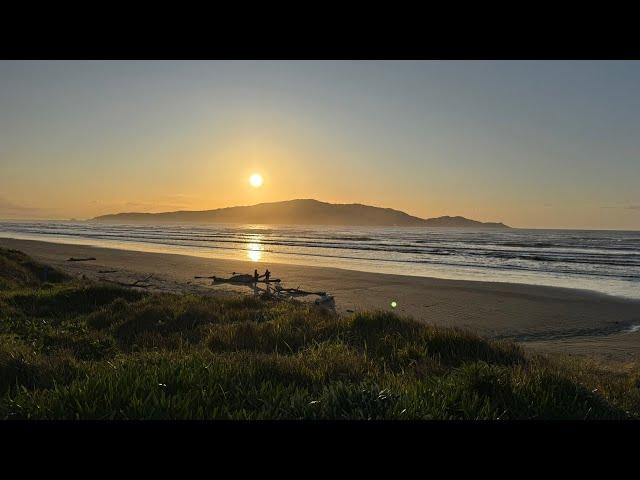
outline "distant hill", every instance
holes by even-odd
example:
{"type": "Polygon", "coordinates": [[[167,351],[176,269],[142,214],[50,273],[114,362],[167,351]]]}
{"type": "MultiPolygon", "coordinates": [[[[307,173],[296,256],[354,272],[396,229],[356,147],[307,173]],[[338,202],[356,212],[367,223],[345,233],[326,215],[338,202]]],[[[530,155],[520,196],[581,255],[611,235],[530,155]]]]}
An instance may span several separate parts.
{"type": "Polygon", "coordinates": [[[299,199],[287,201],[266,203],[249,206],[241,206],[199,211],[180,211],[160,213],[122,213],[99,216],[92,220],[99,222],[124,223],[236,223],[259,224],[281,224],[367,226],[423,226],[446,227],[499,228],[510,228],[501,223],[484,223],[460,217],[443,217],[424,219],[393,209],[376,207],[359,204],[333,204],[311,199],[299,199]]]}
{"type": "Polygon", "coordinates": [[[496,222],[481,222],[473,220],[460,216],[440,216],[442,217],[431,218],[423,220],[423,226],[432,226],[437,227],[441,226],[448,227],[462,227],[464,228],[468,227],[491,228],[512,228],[502,223],[496,222]]]}

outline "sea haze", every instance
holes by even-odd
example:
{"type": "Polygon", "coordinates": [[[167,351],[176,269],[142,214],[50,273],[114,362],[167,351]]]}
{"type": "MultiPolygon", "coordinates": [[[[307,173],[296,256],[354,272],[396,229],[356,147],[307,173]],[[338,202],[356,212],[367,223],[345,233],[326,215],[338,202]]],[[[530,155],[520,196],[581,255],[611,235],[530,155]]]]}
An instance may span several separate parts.
{"type": "Polygon", "coordinates": [[[0,236],[138,250],[174,253],[252,261],[259,268],[281,263],[335,267],[362,271],[455,279],[523,283],[585,289],[630,298],[640,298],[640,232],[626,231],[532,230],[523,229],[483,230],[418,227],[361,227],[238,225],[141,225],[27,221],[21,222],[0,222],[0,236]]]}

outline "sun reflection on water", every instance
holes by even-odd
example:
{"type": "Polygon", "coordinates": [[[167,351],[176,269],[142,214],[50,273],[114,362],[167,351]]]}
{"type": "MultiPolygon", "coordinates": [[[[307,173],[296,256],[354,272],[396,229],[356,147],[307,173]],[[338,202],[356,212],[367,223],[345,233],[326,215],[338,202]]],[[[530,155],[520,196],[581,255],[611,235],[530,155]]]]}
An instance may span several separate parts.
{"type": "Polygon", "coordinates": [[[258,243],[251,243],[247,244],[247,255],[250,260],[254,262],[258,262],[261,260],[262,256],[262,245],[258,243]]]}

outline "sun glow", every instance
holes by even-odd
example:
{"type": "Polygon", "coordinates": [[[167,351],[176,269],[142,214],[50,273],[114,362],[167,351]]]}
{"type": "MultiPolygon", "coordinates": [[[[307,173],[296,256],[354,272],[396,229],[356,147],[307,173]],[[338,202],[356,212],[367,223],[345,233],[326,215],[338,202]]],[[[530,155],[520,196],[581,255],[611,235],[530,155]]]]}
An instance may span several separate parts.
{"type": "Polygon", "coordinates": [[[249,181],[252,187],[257,188],[263,185],[263,177],[259,174],[255,173],[250,177],[249,181]]]}

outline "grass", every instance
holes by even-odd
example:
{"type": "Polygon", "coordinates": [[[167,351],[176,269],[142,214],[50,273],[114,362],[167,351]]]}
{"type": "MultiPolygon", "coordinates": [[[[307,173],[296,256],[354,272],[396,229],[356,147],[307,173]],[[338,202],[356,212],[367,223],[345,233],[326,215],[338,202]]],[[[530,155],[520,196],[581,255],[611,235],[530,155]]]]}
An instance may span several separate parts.
{"type": "Polygon", "coordinates": [[[252,297],[223,298],[150,293],[73,279],[16,251],[0,249],[0,418],[9,419],[618,419],[637,418],[640,413],[640,370],[634,366],[624,370],[598,365],[587,360],[543,357],[529,354],[513,343],[490,341],[461,330],[432,327],[385,312],[358,313],[341,318],[308,304],[270,301],[252,297]]]}

